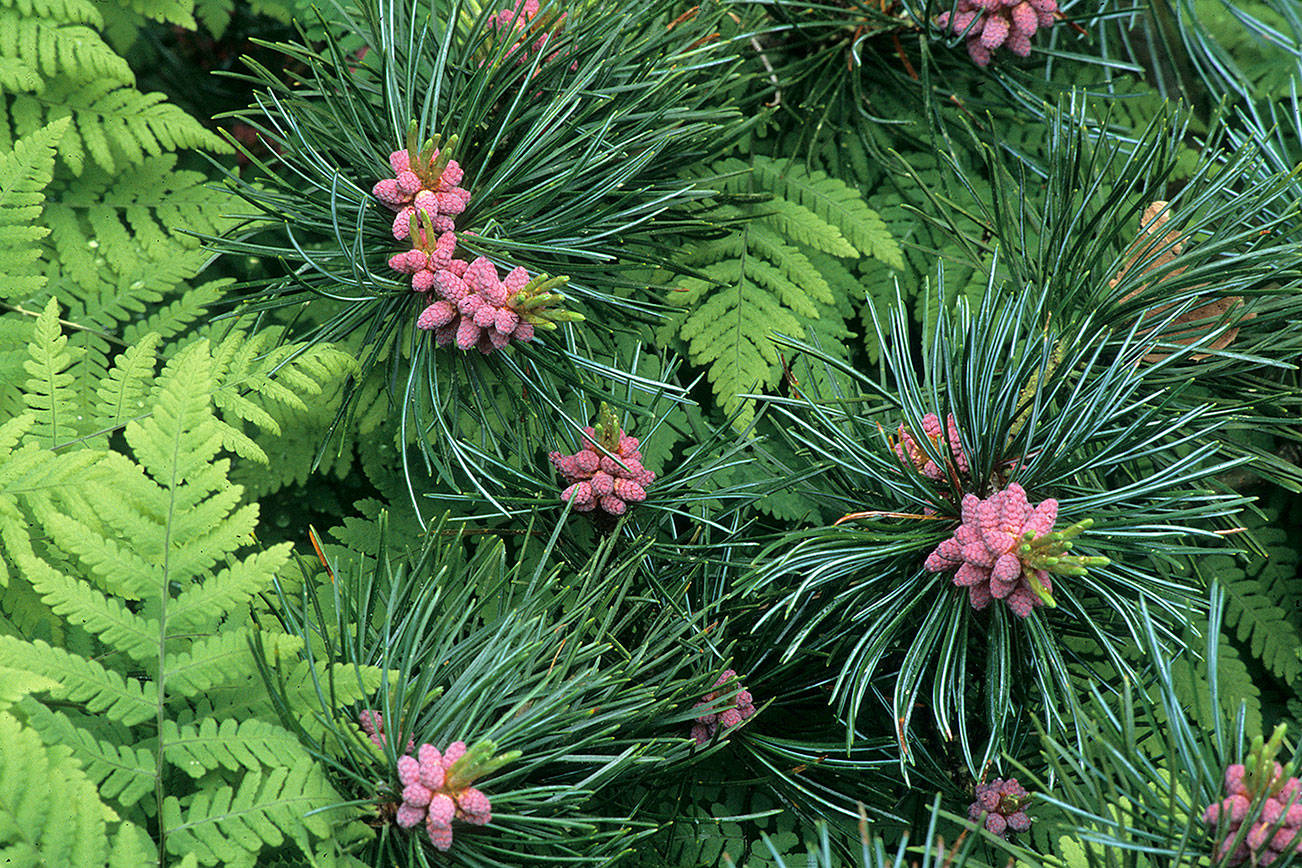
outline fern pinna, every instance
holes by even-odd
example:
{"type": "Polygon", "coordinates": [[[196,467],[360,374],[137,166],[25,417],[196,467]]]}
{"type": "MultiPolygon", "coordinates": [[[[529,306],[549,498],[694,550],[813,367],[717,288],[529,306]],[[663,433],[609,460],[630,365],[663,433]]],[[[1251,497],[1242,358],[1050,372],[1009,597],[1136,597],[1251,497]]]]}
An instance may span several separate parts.
{"type": "MultiPolygon", "coordinates": [[[[199,864],[254,864],[262,853],[291,848],[306,854],[342,854],[366,829],[346,823],[348,813],[311,813],[341,801],[321,769],[292,733],[274,724],[249,644],[255,632],[271,658],[293,656],[302,644],[270,619],[260,597],[289,566],[290,544],[261,547],[256,544],[257,505],[242,503],[242,490],[228,481],[230,459],[222,456],[226,444],[248,439],[214,413],[224,379],[233,364],[205,340],[189,343],[154,374],[153,340],[121,355],[99,390],[91,391],[83,366],[67,369],[69,354],[52,301],[32,328],[27,386],[18,390],[28,409],[0,427],[0,510],[5,562],[4,625],[0,633],[0,667],[28,674],[29,691],[13,708],[44,743],[63,751],[61,762],[80,765],[119,826],[124,855],[99,851],[82,864],[166,864],[181,857],[199,864]],[[142,856],[136,827],[154,836],[153,855],[142,856]],[[113,422],[89,437],[78,435],[98,422],[113,422]]],[[[77,830],[52,825],[39,845],[57,852],[77,830]]],[[[7,800],[27,784],[6,775],[7,800]]]]}
{"type": "Polygon", "coordinates": [[[864,292],[849,269],[859,257],[870,257],[897,270],[903,266],[902,252],[878,214],[845,182],[797,163],[756,155],[749,164],[734,158],[710,166],[719,179],[710,182],[722,195],[707,207],[706,218],[720,228],[715,237],[689,243],[679,263],[690,272],[665,300],[683,310],[668,317],[658,333],[662,342],[685,341],[689,359],[705,367],[721,406],[728,414],[741,409],[738,424],[750,421],[754,402],[746,394],[776,387],[782,372],[782,357],[772,340],[774,334],[799,339],[814,338],[830,352],[840,355],[850,333],[846,325],[864,292]]]}
{"type": "MultiPolygon", "coordinates": [[[[142,0],[102,3],[89,0],[0,2],[0,222],[7,229],[0,241],[0,264],[17,278],[0,287],[0,308],[35,317],[53,295],[59,295],[73,346],[88,353],[87,362],[104,372],[112,356],[151,331],[170,341],[196,326],[230,281],[198,279],[213,260],[191,232],[216,232],[228,224],[222,213],[230,199],[225,192],[206,185],[203,172],[178,168],[178,156],[194,149],[223,154],[231,147],[159,93],[140,92],[132,69],[103,32],[115,27],[118,41],[140,24],[140,15],[184,25],[193,24],[191,0],[142,0]]],[[[0,337],[18,346],[26,343],[20,316],[0,318],[0,337]]],[[[20,357],[0,353],[0,381],[19,376],[20,357]]]]}

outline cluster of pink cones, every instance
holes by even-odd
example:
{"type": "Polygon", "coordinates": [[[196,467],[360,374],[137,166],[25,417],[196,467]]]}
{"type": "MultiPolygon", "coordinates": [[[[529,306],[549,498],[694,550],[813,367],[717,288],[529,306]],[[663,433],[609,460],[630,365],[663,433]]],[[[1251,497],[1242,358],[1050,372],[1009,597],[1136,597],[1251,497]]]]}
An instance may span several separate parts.
{"type": "Polygon", "coordinates": [[[1029,56],[1031,49],[1031,38],[1040,30],[1046,29],[1054,25],[1058,7],[1057,0],[958,0],[955,14],[951,17],[948,11],[938,17],[937,24],[955,34],[966,33],[965,41],[971,58],[980,67],[988,66],[994,51],[1002,47],[1021,57],[1029,56]]]}
{"type": "Polygon", "coordinates": [[[598,424],[583,429],[584,447],[572,455],[563,455],[559,452],[550,453],[549,458],[568,485],[561,493],[561,499],[572,503],[575,511],[590,512],[598,508],[612,515],[624,515],[628,504],[645,500],[647,487],[655,478],[655,474],[644,468],[638,439],[625,434],[611,410],[603,402],[598,424]]]}
{"type": "Polygon", "coordinates": [[[408,132],[408,148],[391,153],[389,161],[395,177],[378,180],[371,193],[396,213],[391,231],[395,240],[410,242],[410,248],[393,255],[387,263],[395,272],[410,276],[413,291],[421,295],[425,303],[416,326],[434,332],[437,345],[454,344],[462,350],[477,349],[486,354],[515,342],[533,340],[537,327],[555,329],[558,322],[581,320],[581,315],[554,307],[565,298],[556,290],[568,278],[530,277],[523,267],[514,268],[503,281],[491,260],[481,256],[470,262],[454,258],[457,248],[455,218],[465,211],[471,194],[460,185],[464,172],[451,155],[455,139],[440,149],[436,137],[417,150],[414,122],[408,132]]]}

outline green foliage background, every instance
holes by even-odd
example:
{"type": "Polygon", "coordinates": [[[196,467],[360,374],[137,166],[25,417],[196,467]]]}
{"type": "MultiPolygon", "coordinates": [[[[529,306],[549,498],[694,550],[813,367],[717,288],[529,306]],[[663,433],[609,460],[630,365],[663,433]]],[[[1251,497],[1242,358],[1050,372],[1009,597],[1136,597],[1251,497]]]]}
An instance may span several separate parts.
{"type": "Polygon", "coordinates": [[[1221,770],[1278,721],[1302,727],[1302,597],[1298,444],[1302,206],[1302,11],[1285,0],[1070,1],[1030,58],[972,66],[959,38],[931,24],[952,2],[543,3],[550,50],[518,64],[488,23],[497,6],[472,0],[311,3],[289,0],[0,0],[0,732],[0,857],[10,865],[1027,865],[1225,865],[1199,815],[1220,793],[1221,770]],[[413,115],[425,134],[457,132],[475,204],[457,230],[471,254],[571,277],[570,302],[587,319],[482,360],[429,342],[406,288],[382,267],[393,246],[369,190],[413,115]],[[967,489],[985,494],[1014,478],[1062,503],[1062,520],[1097,519],[1080,550],[1112,559],[1028,620],[971,611],[946,578],[920,570],[967,489]],[[520,756],[477,783],[494,802],[490,826],[458,824],[447,855],[395,824],[399,746],[485,739],[520,756]],[[546,455],[574,450],[606,402],[658,477],[625,517],[589,519],[564,505],[546,455]],[[979,475],[954,488],[902,471],[890,438],[953,411],[979,475]],[[1031,832],[1003,839],[967,819],[975,782],[1014,775],[1033,791],[1031,832]],[[722,703],[748,689],[759,713],[701,745],[688,736],[701,699],[730,668],[722,703]],[[1132,264],[1143,209],[1162,199],[1183,239],[1174,259],[1132,264]],[[1192,347],[1176,318],[1219,298],[1233,302],[1192,347]],[[390,722],[385,744],[372,744],[356,724],[366,708],[390,722]]]}

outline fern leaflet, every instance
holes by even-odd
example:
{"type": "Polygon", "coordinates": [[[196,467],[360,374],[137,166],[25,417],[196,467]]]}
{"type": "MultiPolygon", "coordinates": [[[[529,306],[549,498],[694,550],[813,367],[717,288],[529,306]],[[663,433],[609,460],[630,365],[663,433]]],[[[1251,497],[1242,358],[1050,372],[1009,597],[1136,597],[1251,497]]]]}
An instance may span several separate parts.
{"type": "Polygon", "coordinates": [[[740,411],[738,424],[746,424],[753,414],[753,403],[745,394],[775,388],[782,374],[783,359],[771,341],[775,333],[802,340],[817,331],[820,339],[834,345],[851,333],[844,323],[854,312],[853,303],[864,297],[841,262],[865,255],[897,268],[903,256],[883,221],[850,186],[821,172],[755,155],[750,164],[732,158],[713,165],[719,189],[730,198],[709,205],[708,219],[731,230],[717,238],[688,244],[682,263],[695,273],[681,280],[667,301],[682,311],[670,317],[659,333],[661,341],[682,340],[693,363],[707,367],[708,376],[725,412],[740,411]]]}
{"type": "Polygon", "coordinates": [[[39,220],[45,198],[44,191],[52,180],[54,163],[54,144],[65,132],[67,120],[61,119],[16,142],[12,151],[0,158],[0,265],[6,276],[0,298],[23,298],[40,289],[45,283],[44,269],[38,265],[42,252],[38,242],[49,233],[39,220]]]}

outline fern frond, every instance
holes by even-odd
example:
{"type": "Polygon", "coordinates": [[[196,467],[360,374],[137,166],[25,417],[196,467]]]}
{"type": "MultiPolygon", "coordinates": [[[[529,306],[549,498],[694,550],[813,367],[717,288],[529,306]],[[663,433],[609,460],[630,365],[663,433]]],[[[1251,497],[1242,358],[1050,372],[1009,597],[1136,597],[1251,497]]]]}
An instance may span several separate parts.
{"type": "Polygon", "coordinates": [[[1227,603],[1225,621],[1227,628],[1235,628],[1238,638],[1249,645],[1252,653],[1280,678],[1291,683],[1302,673],[1302,661],[1297,654],[1302,646],[1302,636],[1290,621],[1284,609],[1277,605],[1269,587],[1257,578],[1265,566],[1260,560],[1250,563],[1246,571],[1227,555],[1205,557],[1200,567],[1218,578],[1225,590],[1227,603]]]}
{"type": "MultiPolygon", "coordinates": [[[[113,838],[108,864],[109,868],[134,868],[151,863],[157,859],[157,849],[147,831],[139,826],[125,822],[119,826],[117,833],[113,838]]],[[[177,868],[190,868],[183,859],[177,868]]]]}
{"type": "Polygon", "coordinates": [[[55,614],[62,616],[139,663],[157,659],[159,622],[131,611],[119,600],[108,597],[53,568],[27,551],[19,553],[17,560],[27,580],[55,614]]]}
{"type": "Polygon", "coordinates": [[[214,367],[220,384],[219,403],[232,393],[255,394],[268,401],[299,410],[306,409],[304,398],[320,395],[327,385],[335,385],[354,370],[354,361],[351,355],[332,345],[277,344],[280,334],[278,330],[266,329],[254,335],[234,331],[213,348],[214,367]]]}
{"type": "Polygon", "coordinates": [[[749,164],[734,158],[713,164],[714,184],[732,199],[710,206],[709,219],[732,230],[723,236],[690,244],[682,261],[698,273],[683,280],[666,301],[685,311],[669,318],[658,335],[663,342],[676,337],[686,342],[689,360],[703,366],[726,413],[741,408],[738,424],[746,424],[753,414],[753,401],[741,396],[774,388],[781,375],[782,358],[771,342],[775,333],[802,341],[813,328],[830,346],[851,333],[844,323],[854,313],[854,303],[868,295],[842,263],[865,255],[892,268],[903,264],[902,253],[884,221],[854,189],[822,172],[756,155],[749,164]]]}
{"type": "MultiPolygon", "coordinates": [[[[30,435],[36,419],[30,414],[23,414],[0,424],[0,544],[0,587],[8,583],[7,559],[30,549],[27,531],[27,518],[19,507],[19,495],[47,494],[75,481],[84,482],[86,472],[96,459],[95,453],[86,452],[54,453],[44,448],[30,435]]],[[[0,596],[8,610],[12,601],[5,595],[0,596]]]]}
{"type": "Polygon", "coordinates": [[[45,199],[44,189],[52,180],[54,163],[54,145],[66,131],[67,119],[60,119],[15,142],[12,151],[0,157],[0,269],[7,276],[0,289],[0,298],[23,298],[40,289],[46,282],[44,269],[38,265],[42,252],[38,242],[50,232],[39,220],[45,199]]]}
{"type": "Polygon", "coordinates": [[[23,365],[29,375],[24,394],[25,403],[36,417],[31,433],[51,447],[76,435],[77,397],[73,384],[76,378],[69,371],[80,352],[68,347],[68,338],[63,335],[59,321],[59,303],[52,297],[36,321],[28,347],[30,359],[23,365]]]}
{"type": "Polygon", "coordinates": [[[11,114],[15,118],[27,121],[19,126],[20,135],[57,117],[68,115],[73,119],[58,146],[59,156],[77,176],[85,169],[87,158],[110,174],[129,164],[143,162],[147,156],[161,154],[165,151],[192,148],[221,153],[230,153],[230,146],[177,106],[166,103],[161,93],[143,93],[107,78],[91,82],[61,77],[50,83],[38,96],[20,95],[14,98],[11,114]]]}
{"type": "Polygon", "coordinates": [[[211,416],[210,396],[215,386],[211,361],[205,341],[189,347],[172,359],[159,377],[152,400],[154,411],[143,420],[129,423],[124,433],[139,464],[170,495],[175,497],[179,489],[191,479],[210,476],[203,471],[211,467],[220,449],[220,434],[211,416]]]}
{"type": "Polygon", "coordinates": [[[105,376],[113,353],[155,331],[170,340],[202,318],[228,281],[211,281],[193,288],[188,285],[209,263],[210,256],[189,232],[218,233],[229,223],[222,215],[230,199],[224,192],[204,186],[204,177],[196,172],[175,170],[176,154],[162,154],[111,174],[95,167],[87,170],[61,197],[47,205],[42,221],[51,229],[45,245],[50,267],[50,288],[67,307],[67,319],[87,328],[72,335],[74,342],[90,351],[86,361],[95,377],[105,376]]]}
{"type": "MultiPolygon", "coordinates": [[[[188,30],[193,30],[197,28],[195,17],[195,0],[118,0],[124,7],[144,17],[158,22],[175,24],[188,30]]],[[[221,34],[214,32],[215,37],[220,38],[221,34]]]]}
{"type": "Polygon", "coordinates": [[[213,347],[214,370],[220,386],[212,397],[221,417],[225,448],[264,464],[269,460],[262,448],[240,428],[240,423],[248,423],[265,432],[280,434],[280,425],[270,408],[274,405],[300,411],[309,409],[303,398],[320,395],[329,387],[337,387],[356,366],[350,355],[330,345],[303,346],[298,344],[276,345],[280,332],[275,329],[266,329],[254,335],[234,331],[213,347]]]}
{"type": "Polygon", "coordinates": [[[197,323],[204,320],[209,308],[223,297],[225,290],[233,283],[232,279],[223,278],[209,281],[182,291],[180,298],[156,309],[126,325],[122,332],[123,340],[129,343],[135,343],[150,333],[158,333],[165,341],[171,341],[186,333],[197,323]]]}
{"type": "Polygon", "coordinates": [[[775,225],[785,236],[811,248],[837,256],[850,258],[858,256],[858,251],[842,234],[838,228],[824,220],[815,211],[798,202],[776,196],[765,205],[765,219],[775,225]]]}
{"type": "Polygon", "coordinates": [[[197,633],[214,629],[224,614],[272,585],[275,575],[289,560],[292,544],[282,543],[237,561],[211,578],[198,582],[185,589],[168,605],[169,628],[178,633],[197,633]]]}
{"type": "MultiPolygon", "coordinates": [[[[189,232],[204,235],[220,234],[234,222],[225,215],[233,200],[223,188],[210,185],[201,172],[177,169],[178,154],[169,152],[149,156],[116,169],[91,168],[60,198],[59,206],[86,215],[93,238],[108,233],[129,233],[136,245],[146,248],[161,242],[170,242],[191,250],[201,247],[201,241],[189,232]]],[[[105,250],[104,255],[113,256],[112,250],[105,250]]]]}
{"type": "Polygon", "coordinates": [[[170,797],[164,802],[162,818],[168,829],[167,848],[173,854],[194,853],[202,865],[213,865],[236,861],[249,861],[264,846],[279,847],[287,837],[309,853],[308,836],[325,837],[331,833],[331,819],[321,809],[342,801],[319,769],[300,749],[282,757],[279,767],[265,774],[252,770],[243,776],[238,788],[226,787],[199,791],[184,811],[178,799],[170,797]]]}
{"type": "Polygon", "coordinates": [[[229,22],[234,10],[235,0],[195,0],[195,7],[194,12],[199,22],[217,38],[221,38],[229,22]]]}
{"type": "Polygon", "coordinates": [[[224,630],[219,634],[194,640],[186,651],[168,654],[165,660],[164,667],[169,695],[197,696],[212,687],[229,682],[248,672],[254,665],[249,643],[250,633],[246,628],[224,630]]]}
{"type": "Polygon", "coordinates": [[[0,90],[11,92],[37,92],[42,86],[42,79],[37,70],[27,63],[15,57],[0,57],[0,90]]]}
{"type": "MultiPolygon", "coordinates": [[[[124,352],[99,387],[59,382],[93,406],[76,405],[99,424],[118,426],[133,455],[91,448],[83,438],[54,453],[29,434],[36,420],[30,412],[0,425],[0,536],[20,578],[3,596],[5,607],[38,593],[46,608],[41,629],[69,640],[64,647],[8,635],[12,621],[0,628],[0,672],[16,671],[27,696],[16,705],[48,742],[66,745],[102,794],[135,821],[186,808],[175,841],[232,836],[240,845],[219,847],[222,862],[255,864],[262,849],[291,842],[308,854],[334,829],[326,818],[305,821],[301,813],[341,802],[296,737],[267,722],[276,712],[261,685],[249,638],[256,623],[268,655],[297,660],[303,639],[280,631],[252,600],[272,587],[291,554],[288,542],[240,558],[251,542],[258,510],[229,479],[230,461],[221,455],[224,433],[212,405],[219,383],[208,341],[201,340],[179,349],[153,378],[157,334],[124,352]],[[264,718],[222,722],[222,711],[212,712],[212,698],[231,695],[264,718]],[[24,521],[42,530],[29,540],[24,521]],[[75,479],[63,479],[74,464],[82,469],[75,479]],[[274,778],[258,778],[266,766],[274,778]]],[[[63,373],[54,303],[37,325],[47,369],[63,373]]],[[[99,835],[118,865],[139,858],[142,841],[132,832],[99,835]]],[[[331,369],[328,350],[295,369],[303,378],[331,369]]],[[[263,353],[243,366],[276,382],[263,353]]],[[[243,348],[232,348],[223,362],[223,376],[243,348]]],[[[158,837],[172,835],[164,819],[158,837]]],[[[343,684],[343,698],[360,694],[343,684]]]]}
{"type": "MultiPolygon", "coordinates": [[[[155,525],[133,511],[145,500],[132,490],[132,483],[149,483],[140,476],[128,482],[119,473],[105,472],[100,483],[113,488],[111,493],[84,492],[72,502],[77,507],[89,506],[91,511],[127,508],[117,513],[106,513],[108,528],[95,526],[59,511],[47,503],[34,503],[33,510],[61,552],[75,557],[85,570],[81,578],[96,585],[106,592],[130,601],[151,599],[160,591],[156,557],[162,557],[162,546],[156,543],[158,532],[155,525]],[[130,541],[119,539],[114,531],[115,526],[139,535],[130,541]]],[[[110,456],[96,468],[102,472],[120,463],[110,456]]]]}
{"type": "Polygon", "coordinates": [[[64,713],[50,709],[37,702],[24,703],[22,710],[29,724],[39,732],[44,743],[66,745],[97,787],[101,797],[112,801],[123,808],[129,808],[153,791],[156,783],[155,753],[142,747],[114,743],[76,724],[64,713]]]}
{"type": "Polygon", "coordinates": [[[157,690],[153,683],[123,676],[94,661],[51,646],[40,640],[25,641],[10,636],[0,636],[0,665],[44,675],[58,683],[58,688],[50,691],[52,697],[80,703],[90,712],[100,714],[128,726],[138,724],[155,716],[157,711],[157,690]]]}
{"type": "Polygon", "coordinates": [[[34,692],[48,691],[58,687],[57,683],[48,678],[38,674],[22,670],[0,667],[0,711],[6,710],[20,699],[34,692]]]}
{"type": "Polygon", "coordinates": [[[66,747],[44,745],[38,734],[7,712],[0,711],[0,743],[5,747],[0,753],[0,860],[7,864],[96,866],[105,864],[107,857],[107,820],[117,818],[100,800],[93,783],[86,777],[66,747]]]}
{"type": "MultiPolygon", "coordinates": [[[[746,424],[753,414],[752,402],[744,401],[742,395],[776,385],[780,358],[769,337],[774,331],[803,338],[802,323],[781,301],[801,291],[787,280],[780,269],[763,261],[758,255],[727,259],[701,269],[707,279],[689,278],[683,282],[682,292],[671,299],[681,305],[696,305],[691,311],[670,321],[667,327],[688,343],[688,355],[695,364],[708,366],[710,381],[726,413],[743,408],[738,424],[746,424]],[[703,303],[696,304],[709,290],[714,290],[703,303]]],[[[742,230],[742,244],[747,245],[748,230],[742,230]]]]}
{"type": "Polygon", "coordinates": [[[227,463],[223,459],[196,469],[188,484],[169,491],[165,485],[144,475],[138,465],[113,452],[99,463],[98,485],[84,489],[66,505],[87,513],[86,520],[37,504],[40,519],[61,550],[76,556],[92,580],[107,592],[129,599],[157,599],[162,583],[156,565],[166,562],[174,575],[203,576],[223,555],[247,543],[256,525],[258,509],[254,504],[240,505],[242,490],[226,482],[227,463]],[[89,521],[92,514],[112,519],[107,527],[96,527],[89,521]]]}
{"type": "MultiPolygon", "coordinates": [[[[298,661],[292,665],[284,664],[279,687],[291,707],[308,708],[317,702],[318,678],[331,684],[335,700],[341,707],[361,701],[373,695],[380,686],[383,674],[377,667],[334,663],[327,667],[319,665],[315,673],[306,661],[298,661]]],[[[205,698],[212,705],[212,714],[239,719],[254,715],[266,717],[275,713],[260,677],[255,676],[247,681],[214,689],[206,693],[205,698]]],[[[325,727],[316,715],[304,715],[297,721],[312,738],[318,739],[326,732],[325,727]]]]}
{"type": "Polygon", "coordinates": [[[297,755],[302,746],[296,735],[276,725],[255,719],[240,721],[229,719],[219,722],[207,716],[197,725],[179,725],[172,721],[166,721],[163,730],[163,740],[168,761],[197,779],[209,771],[224,768],[231,771],[273,769],[283,766],[288,758],[297,755]]]}
{"type": "Polygon", "coordinates": [[[141,414],[147,409],[145,401],[155,371],[157,350],[162,337],[156,333],[149,333],[118,355],[112,367],[97,387],[99,402],[95,407],[93,428],[97,431],[115,429],[129,420],[141,414]]]}
{"type": "MultiPolygon", "coordinates": [[[[1231,719],[1237,714],[1240,704],[1244,706],[1247,726],[1259,733],[1263,724],[1262,704],[1260,688],[1232,643],[1223,634],[1217,657],[1218,694],[1222,708],[1218,710],[1212,708],[1208,665],[1206,659],[1186,654],[1172,663],[1173,686],[1182,703],[1190,709],[1192,718],[1210,728],[1214,723],[1217,714],[1222,714],[1231,719]]],[[[1189,647],[1199,647],[1199,639],[1191,634],[1186,643],[1189,647]]]]}
{"type": "MultiPolygon", "coordinates": [[[[842,181],[818,170],[811,171],[798,163],[756,156],[753,165],[757,189],[773,191],[777,202],[787,202],[796,204],[817,216],[821,223],[834,228],[846,244],[840,248],[834,241],[825,245],[807,241],[792,232],[792,236],[826,253],[851,258],[859,253],[875,258],[893,268],[903,268],[903,257],[900,248],[881,216],[868,205],[859,192],[842,181]]],[[[778,211],[778,221],[784,220],[783,211],[778,211]]],[[[824,229],[817,237],[828,235],[824,229]]]]}
{"type": "Polygon", "coordinates": [[[103,22],[90,0],[61,0],[57,3],[5,0],[0,5],[0,57],[11,57],[21,61],[48,79],[63,76],[78,82],[104,81],[116,86],[135,82],[128,63],[108,46],[97,31],[103,22]]]}

